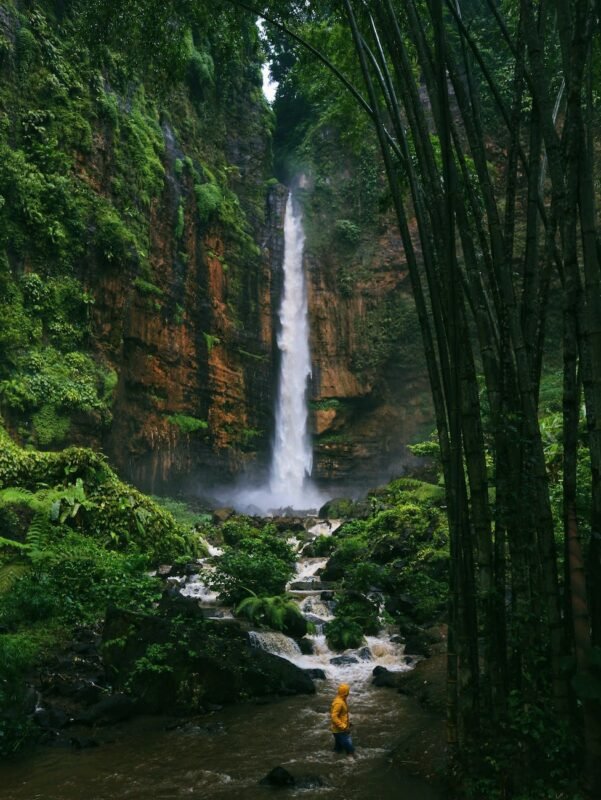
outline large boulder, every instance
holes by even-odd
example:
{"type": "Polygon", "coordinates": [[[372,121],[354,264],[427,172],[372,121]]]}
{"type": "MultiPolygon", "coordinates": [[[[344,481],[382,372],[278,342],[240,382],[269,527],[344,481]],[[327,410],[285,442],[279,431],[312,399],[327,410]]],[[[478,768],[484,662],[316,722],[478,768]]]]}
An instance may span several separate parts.
{"type": "Polygon", "coordinates": [[[381,687],[394,688],[398,689],[400,685],[400,677],[401,673],[392,672],[381,666],[376,666],[371,674],[373,675],[372,682],[373,686],[381,687]]]}
{"type": "Polygon", "coordinates": [[[285,659],[251,646],[247,632],[234,620],[205,620],[186,605],[175,604],[175,614],[145,615],[113,608],[107,614],[103,637],[103,656],[106,669],[114,688],[129,690],[141,711],[152,713],[172,712],[181,713],[200,712],[208,702],[219,703],[232,702],[243,696],[309,694],[315,692],[314,681],[299,668],[285,659]]]}

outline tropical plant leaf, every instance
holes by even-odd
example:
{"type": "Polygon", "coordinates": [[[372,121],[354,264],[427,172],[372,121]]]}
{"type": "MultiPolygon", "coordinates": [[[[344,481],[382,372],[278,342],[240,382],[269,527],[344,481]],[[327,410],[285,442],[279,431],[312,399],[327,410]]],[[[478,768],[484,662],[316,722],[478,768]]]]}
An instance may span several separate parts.
{"type": "Polygon", "coordinates": [[[19,562],[14,562],[0,567],[0,595],[7,593],[11,589],[18,579],[22,577],[31,568],[27,565],[19,562]]]}

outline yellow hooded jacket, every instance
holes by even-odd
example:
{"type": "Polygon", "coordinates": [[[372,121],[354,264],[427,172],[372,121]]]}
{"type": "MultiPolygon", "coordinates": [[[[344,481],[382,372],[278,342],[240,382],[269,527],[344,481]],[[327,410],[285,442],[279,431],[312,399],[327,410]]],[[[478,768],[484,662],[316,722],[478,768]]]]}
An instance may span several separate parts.
{"type": "Polygon", "coordinates": [[[332,702],[330,711],[331,725],[331,731],[334,733],[347,733],[350,729],[350,725],[348,707],[346,699],[350,690],[349,684],[341,684],[338,689],[338,693],[332,702]]]}

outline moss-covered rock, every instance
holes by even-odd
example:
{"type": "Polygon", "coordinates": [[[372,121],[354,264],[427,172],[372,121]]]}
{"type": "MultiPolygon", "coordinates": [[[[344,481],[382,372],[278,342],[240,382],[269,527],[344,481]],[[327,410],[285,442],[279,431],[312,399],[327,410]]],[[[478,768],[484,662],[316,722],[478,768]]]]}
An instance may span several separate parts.
{"type": "Polygon", "coordinates": [[[141,709],[152,713],[170,712],[188,713],[201,710],[206,702],[226,703],[245,698],[279,694],[309,694],[315,691],[312,680],[291,662],[251,646],[247,634],[235,623],[207,621],[184,605],[177,605],[160,616],[127,613],[118,609],[111,609],[107,615],[103,636],[103,654],[106,668],[114,687],[127,690],[139,701],[141,709]]]}

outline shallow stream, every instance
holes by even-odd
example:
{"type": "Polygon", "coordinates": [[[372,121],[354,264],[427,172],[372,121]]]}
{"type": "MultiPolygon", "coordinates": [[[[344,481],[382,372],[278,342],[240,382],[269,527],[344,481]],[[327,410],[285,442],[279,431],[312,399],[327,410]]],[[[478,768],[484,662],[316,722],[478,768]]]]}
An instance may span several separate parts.
{"type": "MultiPolygon", "coordinates": [[[[296,642],[279,633],[263,631],[251,632],[251,639],[256,645],[289,659],[302,668],[322,669],[326,680],[315,680],[316,695],[282,698],[266,703],[240,703],[185,722],[156,717],[139,718],[131,722],[93,731],[76,731],[77,735],[93,738],[100,746],[75,751],[70,748],[41,747],[34,754],[0,766],[0,799],[5,800],[111,800],[118,798],[175,798],[264,800],[277,791],[278,797],[331,798],[346,800],[435,800],[441,796],[426,782],[412,777],[388,756],[400,737],[419,732],[424,716],[413,700],[402,696],[392,688],[375,688],[371,683],[373,669],[377,664],[392,670],[410,669],[400,643],[391,640],[389,630],[376,637],[367,637],[365,647],[344,653],[349,663],[331,663],[339,654],[330,652],[321,628],[332,615],[332,602],[318,575],[326,559],[300,558],[289,590],[315,628],[312,655],[302,655],[296,642]],[[332,752],[333,739],[329,729],[329,706],[341,681],[352,685],[349,701],[357,759],[332,752]],[[257,783],[278,764],[288,769],[296,779],[306,776],[318,777],[324,785],[278,790],[257,783]]],[[[180,587],[183,594],[195,598],[209,616],[220,617],[229,613],[218,607],[215,596],[193,577],[180,587]]]]}
{"type": "Polygon", "coordinates": [[[175,730],[165,730],[165,718],[140,718],[133,722],[93,734],[102,744],[96,748],[78,751],[41,747],[35,755],[0,768],[0,797],[6,800],[100,800],[156,798],[267,800],[277,791],[277,797],[330,798],[349,800],[437,800],[437,791],[421,780],[408,776],[390,763],[388,752],[406,726],[420,726],[410,700],[389,689],[377,689],[355,680],[350,700],[357,760],[333,753],[328,724],[328,707],[335,690],[335,681],[321,681],[316,696],[286,698],[267,705],[241,704],[198,719],[175,730]],[[258,785],[258,781],[277,764],[285,767],[297,778],[304,775],[319,776],[326,785],[321,788],[280,790],[258,785]],[[113,740],[102,743],[106,736],[113,740]]]}

